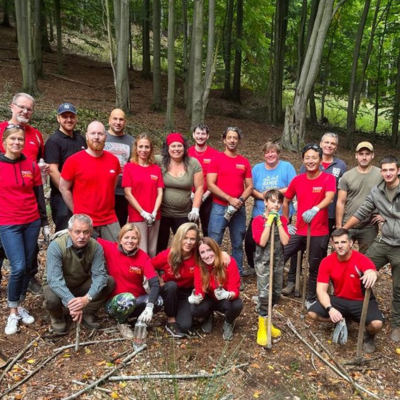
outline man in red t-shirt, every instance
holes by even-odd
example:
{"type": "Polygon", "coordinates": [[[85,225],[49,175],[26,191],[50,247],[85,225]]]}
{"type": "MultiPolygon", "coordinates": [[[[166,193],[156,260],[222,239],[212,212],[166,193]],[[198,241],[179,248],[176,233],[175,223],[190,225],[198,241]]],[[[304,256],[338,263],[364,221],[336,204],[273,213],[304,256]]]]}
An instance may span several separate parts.
{"type": "Polygon", "coordinates": [[[209,127],[203,124],[199,124],[193,128],[193,137],[195,144],[188,149],[188,154],[189,156],[197,159],[200,163],[203,171],[204,179],[204,193],[202,197],[202,203],[200,209],[200,216],[202,232],[204,237],[208,236],[208,228],[213,199],[210,191],[207,187],[207,176],[208,168],[212,160],[219,152],[214,148],[208,145],[209,133],[209,127]]]}
{"type": "MultiPolygon", "coordinates": [[[[356,251],[352,250],[353,242],[347,229],[341,228],[333,231],[331,241],[335,252],[323,259],[320,266],[317,281],[317,291],[318,301],[311,306],[308,311],[308,316],[314,320],[321,322],[330,322],[337,323],[345,318],[360,321],[362,311],[365,289],[372,288],[378,277],[378,273],[372,261],[364,255],[356,251]],[[332,281],[334,292],[332,296],[328,294],[329,281],[332,281]]],[[[381,331],[384,319],[375,298],[372,294],[368,307],[366,323],[366,330],[363,348],[365,352],[372,353],[375,349],[374,336],[381,331]]]]}
{"type": "Polygon", "coordinates": [[[105,145],[106,137],[106,131],[104,125],[100,122],[94,121],[87,127],[86,137],[88,148],[73,155],[67,159],[62,169],[59,189],[68,208],[75,214],[87,214],[92,218],[95,233],[104,239],[115,242],[118,237],[120,226],[114,208],[115,200],[114,193],[115,189],[121,169],[118,158],[108,152],[103,150],[105,145]]]}
{"type": "Polygon", "coordinates": [[[232,247],[232,255],[236,262],[241,276],[243,275],[243,242],[246,231],[246,217],[245,202],[252,193],[253,189],[253,183],[250,163],[246,158],[238,154],[237,150],[241,137],[241,130],[235,127],[228,127],[223,134],[223,140],[225,147],[225,151],[213,158],[208,169],[207,178],[207,185],[213,196],[213,203],[208,230],[209,236],[221,245],[225,229],[229,227],[230,236],[232,247]]]}
{"type": "MultiPolygon", "coordinates": [[[[289,225],[288,229],[291,236],[290,240],[284,251],[284,263],[295,255],[300,250],[304,251],[306,248],[308,226],[311,226],[310,246],[308,258],[309,262],[309,269],[308,290],[306,298],[306,307],[308,308],[316,299],[316,281],[319,265],[321,261],[326,255],[329,238],[328,215],[328,206],[333,200],[336,190],[336,184],[335,177],[320,170],[320,166],[322,159],[322,149],[316,144],[307,144],[302,151],[303,162],[306,172],[295,177],[290,183],[286,192],[283,207],[283,214],[288,220],[289,216],[289,204],[296,195],[298,204],[296,227],[289,225]]],[[[288,275],[288,283],[287,288],[283,289],[282,294],[287,294],[294,290],[295,282],[295,275],[296,271],[291,269],[288,275]]]]}

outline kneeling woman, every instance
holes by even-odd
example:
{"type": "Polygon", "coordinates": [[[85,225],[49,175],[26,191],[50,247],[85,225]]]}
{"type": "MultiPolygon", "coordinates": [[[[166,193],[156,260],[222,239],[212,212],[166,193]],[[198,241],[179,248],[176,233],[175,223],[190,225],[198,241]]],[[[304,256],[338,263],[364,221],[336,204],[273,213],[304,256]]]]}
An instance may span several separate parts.
{"type": "Polygon", "coordinates": [[[129,339],[133,338],[133,333],[126,321],[130,317],[136,317],[147,324],[152,320],[154,306],[159,310],[162,305],[162,300],[159,296],[159,281],[156,273],[151,263],[150,257],[143,251],[139,247],[141,237],[138,227],[133,224],[129,223],[121,228],[119,235],[119,242],[115,243],[99,238],[98,241],[103,247],[109,275],[113,277],[115,281],[115,288],[109,300],[106,305],[107,312],[118,321],[118,327],[122,336],[129,339]],[[145,276],[150,286],[150,294],[147,293],[143,284],[145,276]]]}
{"type": "Polygon", "coordinates": [[[189,297],[189,301],[192,305],[191,310],[193,317],[205,317],[205,321],[202,326],[203,331],[207,333],[211,333],[212,327],[213,311],[219,311],[225,315],[225,320],[223,328],[223,339],[232,341],[233,335],[234,322],[241,312],[243,307],[243,303],[239,297],[240,277],[238,267],[233,257],[231,257],[229,265],[224,266],[223,255],[216,241],[205,236],[200,242],[197,255],[197,266],[195,270],[195,288],[193,294],[189,297]]]}

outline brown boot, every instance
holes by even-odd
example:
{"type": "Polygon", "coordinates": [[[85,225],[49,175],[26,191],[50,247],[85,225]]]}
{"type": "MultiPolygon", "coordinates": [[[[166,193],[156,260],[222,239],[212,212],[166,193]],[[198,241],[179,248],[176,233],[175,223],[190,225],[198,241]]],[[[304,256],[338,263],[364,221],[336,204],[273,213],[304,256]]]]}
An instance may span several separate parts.
{"type": "Polygon", "coordinates": [[[64,317],[62,310],[61,312],[49,312],[50,316],[52,330],[56,333],[65,333],[67,330],[67,324],[64,317]]]}
{"type": "Polygon", "coordinates": [[[82,323],[89,329],[98,329],[100,328],[100,324],[96,319],[96,318],[93,314],[83,313],[82,318],[82,323]]]}

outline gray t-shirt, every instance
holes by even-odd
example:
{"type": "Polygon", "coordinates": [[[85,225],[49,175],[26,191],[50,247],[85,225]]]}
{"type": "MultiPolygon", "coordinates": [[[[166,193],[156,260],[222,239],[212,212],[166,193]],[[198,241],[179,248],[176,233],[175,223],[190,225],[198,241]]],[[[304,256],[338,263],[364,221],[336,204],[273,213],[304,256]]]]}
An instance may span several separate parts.
{"type": "Polygon", "coordinates": [[[197,159],[189,157],[188,169],[182,177],[175,178],[167,172],[161,164],[162,156],[156,155],[156,163],[161,166],[165,188],[164,187],[163,198],[161,206],[161,215],[167,217],[186,217],[191,210],[192,206],[191,196],[192,188],[194,185],[194,175],[199,172],[203,172],[201,166],[197,159]]]}
{"type": "MultiPolygon", "coordinates": [[[[125,134],[121,136],[115,136],[107,132],[106,144],[104,149],[117,157],[119,161],[121,168],[122,172],[124,167],[126,163],[128,163],[131,157],[132,147],[134,141],[134,137],[130,136],[129,134],[125,134]]],[[[122,173],[121,173],[119,177],[117,186],[115,190],[115,195],[124,195],[124,190],[122,187],[122,173]]]]}
{"type": "MultiPolygon", "coordinates": [[[[370,192],[372,188],[381,182],[382,178],[379,168],[372,166],[371,170],[365,174],[360,173],[356,167],[343,174],[338,183],[338,189],[347,192],[347,196],[343,220],[344,225],[350,217],[354,215],[370,192]]],[[[369,217],[368,220],[360,222],[357,226],[357,228],[369,225],[370,219],[369,217]]]]}

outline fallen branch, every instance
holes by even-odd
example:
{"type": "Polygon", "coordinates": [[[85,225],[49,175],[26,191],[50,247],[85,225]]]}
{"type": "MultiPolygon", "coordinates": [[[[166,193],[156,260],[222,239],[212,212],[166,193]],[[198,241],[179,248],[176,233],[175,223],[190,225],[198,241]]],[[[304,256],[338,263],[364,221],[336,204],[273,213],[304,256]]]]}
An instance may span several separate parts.
{"type": "MultiPolygon", "coordinates": [[[[103,343],[119,341],[128,340],[124,338],[115,338],[117,339],[100,340],[96,341],[92,341],[80,343],[80,346],[96,344],[103,343]]],[[[54,349],[53,352],[57,352],[60,350],[64,350],[66,349],[75,347],[75,343],[71,345],[67,345],[59,348],[54,349]]]]}
{"type": "Polygon", "coordinates": [[[74,83],[76,83],[81,85],[88,86],[92,88],[96,88],[95,87],[94,85],[79,81],[68,78],[60,75],[47,72],[47,75],[53,76],[59,79],[74,83]]]}
{"type": "Polygon", "coordinates": [[[134,357],[139,353],[144,350],[147,346],[145,343],[144,345],[140,347],[126,357],[122,360],[121,364],[115,367],[108,372],[97,380],[84,388],[80,391],[70,396],[63,399],[64,400],[69,400],[74,399],[78,397],[89,390],[94,388],[107,379],[116,372],[120,369],[124,367],[127,362],[134,357]]]}
{"type": "Polygon", "coordinates": [[[0,382],[2,381],[4,377],[7,373],[19,359],[32,345],[40,339],[40,337],[38,337],[33,340],[24,348],[16,355],[8,365],[2,374],[0,378],[0,382]]]}
{"type": "Polygon", "coordinates": [[[129,376],[123,376],[125,375],[120,376],[110,377],[109,380],[112,381],[135,380],[148,379],[207,379],[211,379],[217,377],[224,376],[234,368],[239,368],[249,365],[246,363],[244,364],[237,365],[225,369],[220,372],[209,374],[200,373],[196,374],[170,374],[160,373],[129,376]]]}
{"type": "MultiPolygon", "coordinates": [[[[96,387],[95,389],[100,391],[108,393],[112,393],[112,390],[104,388],[96,387]]],[[[89,386],[85,383],[80,381],[74,380],[73,379],[72,383],[82,386],[89,386]]]]}
{"type": "MultiPolygon", "coordinates": [[[[343,373],[330,363],[317,351],[299,334],[290,320],[288,319],[286,323],[287,325],[298,338],[325,364],[330,367],[333,371],[343,379],[350,383],[351,383],[348,377],[345,375],[343,373]]],[[[366,389],[360,385],[358,383],[354,382],[354,387],[359,391],[363,391],[369,395],[374,398],[379,399],[379,397],[373,393],[366,389]]]]}

